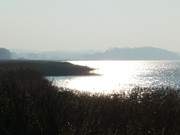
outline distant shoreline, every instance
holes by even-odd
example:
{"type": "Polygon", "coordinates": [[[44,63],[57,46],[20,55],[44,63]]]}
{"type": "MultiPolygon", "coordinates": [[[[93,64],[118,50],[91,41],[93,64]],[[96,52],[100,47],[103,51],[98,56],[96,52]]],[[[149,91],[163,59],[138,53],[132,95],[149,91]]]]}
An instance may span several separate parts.
{"type": "Polygon", "coordinates": [[[95,70],[91,68],[86,66],[81,66],[72,64],[68,62],[51,61],[47,60],[1,60],[0,63],[0,71],[8,70],[25,69],[29,69],[34,70],[40,73],[45,76],[60,76],[77,75],[93,75],[89,72],[93,70],[95,70]]]}

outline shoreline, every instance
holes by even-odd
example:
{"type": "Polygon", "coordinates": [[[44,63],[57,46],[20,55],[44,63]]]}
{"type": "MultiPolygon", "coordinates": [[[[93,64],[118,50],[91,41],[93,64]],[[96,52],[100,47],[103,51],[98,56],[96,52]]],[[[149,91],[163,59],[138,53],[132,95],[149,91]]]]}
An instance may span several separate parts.
{"type": "Polygon", "coordinates": [[[29,69],[34,70],[40,73],[45,76],[55,76],[53,77],[60,76],[64,76],[85,75],[92,75],[94,74],[89,73],[95,69],[85,66],[81,66],[72,64],[68,62],[51,61],[41,60],[1,60],[0,63],[0,70],[8,70],[25,69],[29,69]]]}

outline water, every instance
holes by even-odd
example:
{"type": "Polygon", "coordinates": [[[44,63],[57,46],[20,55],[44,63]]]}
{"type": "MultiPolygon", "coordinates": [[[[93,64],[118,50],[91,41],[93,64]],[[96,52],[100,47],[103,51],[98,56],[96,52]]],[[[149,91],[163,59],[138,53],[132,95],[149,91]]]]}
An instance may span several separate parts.
{"type": "Polygon", "coordinates": [[[100,75],[94,76],[75,76],[55,77],[54,79],[54,83],[60,87],[63,87],[77,90],[85,92],[100,93],[109,93],[122,91],[129,90],[133,88],[138,86],[141,87],[156,87],[169,86],[173,87],[178,88],[180,87],[180,61],[68,61],[72,63],[85,66],[87,66],[97,69],[93,71],[93,72],[100,75]]]}

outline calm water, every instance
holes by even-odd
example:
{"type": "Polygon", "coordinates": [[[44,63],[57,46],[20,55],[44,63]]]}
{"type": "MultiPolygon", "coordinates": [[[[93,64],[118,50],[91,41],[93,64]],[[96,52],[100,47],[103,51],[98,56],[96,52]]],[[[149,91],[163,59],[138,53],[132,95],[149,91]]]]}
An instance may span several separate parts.
{"type": "Polygon", "coordinates": [[[82,91],[106,93],[116,92],[124,90],[129,90],[133,88],[138,86],[143,87],[156,87],[167,86],[176,87],[176,88],[180,86],[180,61],[70,61],[71,63],[81,65],[87,66],[97,69],[93,72],[98,74],[100,75],[94,76],[77,76],[55,77],[54,79],[54,83],[59,86],[82,91]]]}

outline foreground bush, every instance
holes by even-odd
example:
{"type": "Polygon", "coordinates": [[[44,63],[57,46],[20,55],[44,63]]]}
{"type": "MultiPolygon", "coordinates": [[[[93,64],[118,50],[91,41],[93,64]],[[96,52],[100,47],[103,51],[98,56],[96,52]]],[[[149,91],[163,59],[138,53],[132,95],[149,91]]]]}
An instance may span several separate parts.
{"type": "Polygon", "coordinates": [[[53,86],[51,82],[42,77],[39,73],[28,70],[19,70],[15,71],[7,71],[0,74],[0,134],[3,135],[180,135],[180,91],[169,88],[136,88],[127,94],[121,93],[122,94],[102,95],[91,95],[75,92],[74,92],[53,86]]]}

